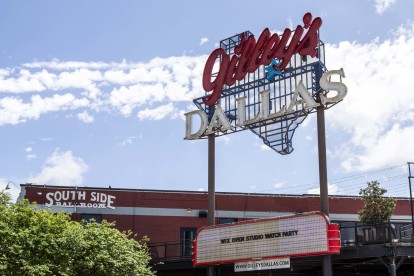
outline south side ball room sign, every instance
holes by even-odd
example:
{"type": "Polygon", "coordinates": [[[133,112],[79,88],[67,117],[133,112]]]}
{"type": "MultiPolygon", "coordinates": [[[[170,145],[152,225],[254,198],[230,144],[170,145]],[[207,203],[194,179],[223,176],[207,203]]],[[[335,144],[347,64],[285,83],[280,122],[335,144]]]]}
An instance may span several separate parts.
{"type": "Polygon", "coordinates": [[[257,261],[263,259],[286,257],[294,257],[327,254],[339,254],[340,250],[340,234],[338,224],[330,224],[328,219],[322,212],[310,212],[296,215],[266,219],[261,219],[223,225],[210,226],[202,228],[198,231],[194,245],[193,265],[196,266],[251,261],[257,261]]]}
{"type": "Polygon", "coordinates": [[[343,99],[347,93],[347,86],[341,81],[345,74],[343,69],[328,71],[325,66],[324,44],[319,38],[319,30],[322,24],[321,17],[313,18],[311,13],[306,13],[303,18],[303,25],[298,25],[294,31],[286,28],[282,35],[271,33],[269,29],[265,28],[257,39],[248,31],[228,38],[220,42],[220,48],[214,50],[207,59],[203,74],[203,87],[206,92],[205,96],[193,100],[198,109],[185,114],[186,118],[186,132],[185,139],[191,140],[205,138],[209,135],[219,136],[248,129],[260,137],[265,144],[281,154],[290,154],[293,150],[291,139],[296,129],[310,113],[315,112],[317,107],[329,108],[343,99]]]}

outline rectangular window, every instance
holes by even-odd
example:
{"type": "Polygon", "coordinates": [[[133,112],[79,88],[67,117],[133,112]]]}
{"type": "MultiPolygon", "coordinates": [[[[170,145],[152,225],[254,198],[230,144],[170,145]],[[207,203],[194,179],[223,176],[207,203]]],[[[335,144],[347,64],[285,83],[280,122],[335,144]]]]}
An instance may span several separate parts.
{"type": "Polygon", "coordinates": [[[102,214],[81,214],[81,220],[84,220],[88,222],[92,220],[90,219],[94,219],[96,221],[94,222],[101,223],[102,221],[102,214]]]}
{"type": "Polygon", "coordinates": [[[219,224],[225,224],[230,223],[237,222],[237,219],[235,218],[219,218],[219,224]]]}
{"type": "Polygon", "coordinates": [[[184,257],[191,257],[192,255],[192,243],[194,240],[196,236],[197,230],[197,228],[191,228],[185,227],[180,229],[180,246],[181,256],[184,257]]]}

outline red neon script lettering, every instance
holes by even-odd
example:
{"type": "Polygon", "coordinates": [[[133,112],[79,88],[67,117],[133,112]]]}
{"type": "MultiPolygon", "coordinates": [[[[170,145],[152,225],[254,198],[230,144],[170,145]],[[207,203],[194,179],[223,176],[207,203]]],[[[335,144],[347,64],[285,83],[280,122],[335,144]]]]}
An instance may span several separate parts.
{"type": "Polygon", "coordinates": [[[268,66],[274,57],[280,61],[279,70],[284,70],[289,63],[292,56],[297,53],[302,56],[310,55],[311,57],[315,57],[317,53],[316,48],[319,42],[318,35],[318,31],[322,24],[322,20],[318,17],[312,20],[312,13],[306,13],[303,18],[304,27],[298,25],[295,30],[294,34],[291,39],[292,31],[288,28],[285,29],[281,38],[276,34],[271,35],[269,29],[265,28],[257,40],[252,35],[246,38],[245,34],[242,35],[241,42],[234,49],[234,54],[231,58],[223,49],[219,48],[212,52],[206,62],[203,74],[203,87],[206,92],[213,92],[208,96],[203,98],[203,102],[208,106],[214,105],[220,97],[224,85],[232,86],[238,80],[243,80],[247,73],[251,73],[255,71],[262,65],[268,66]],[[211,80],[212,70],[217,59],[221,60],[217,75],[213,81],[211,80]],[[302,37],[305,29],[308,29],[307,33],[302,37]]]}

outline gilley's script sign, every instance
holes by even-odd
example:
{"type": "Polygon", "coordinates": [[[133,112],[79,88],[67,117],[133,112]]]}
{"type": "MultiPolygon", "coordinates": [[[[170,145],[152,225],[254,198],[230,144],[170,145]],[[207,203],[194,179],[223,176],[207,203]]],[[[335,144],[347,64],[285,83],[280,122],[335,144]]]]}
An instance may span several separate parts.
{"type": "Polygon", "coordinates": [[[261,137],[266,144],[281,153],[286,154],[292,152],[291,139],[295,129],[306,117],[310,113],[315,111],[317,107],[327,108],[340,101],[347,95],[347,87],[341,80],[346,76],[343,69],[327,71],[324,62],[324,45],[319,39],[318,31],[322,24],[321,18],[317,17],[313,19],[311,13],[306,13],[303,18],[303,26],[298,25],[294,31],[286,28],[282,35],[272,34],[266,27],[257,39],[248,31],[221,41],[220,48],[214,50],[207,59],[203,74],[203,87],[206,92],[206,96],[194,99],[194,103],[200,109],[186,113],[186,130],[185,139],[198,139],[210,135],[220,136],[242,130],[249,129],[261,137]]]}

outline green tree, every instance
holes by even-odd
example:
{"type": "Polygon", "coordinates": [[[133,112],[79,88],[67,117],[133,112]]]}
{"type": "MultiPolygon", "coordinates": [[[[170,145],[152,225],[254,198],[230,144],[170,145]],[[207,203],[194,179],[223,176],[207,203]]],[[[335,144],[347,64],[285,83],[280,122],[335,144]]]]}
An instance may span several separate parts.
{"type": "Polygon", "coordinates": [[[380,183],[377,181],[370,181],[365,189],[360,189],[359,195],[361,195],[364,203],[363,207],[358,213],[360,221],[366,224],[378,224],[388,222],[395,208],[396,204],[396,200],[390,197],[386,197],[382,196],[388,191],[385,189],[379,187],[380,183]]]}
{"type": "Polygon", "coordinates": [[[144,241],[139,242],[131,238],[131,232],[123,233],[114,228],[114,224],[105,221],[101,224],[94,222],[89,223],[71,221],[69,215],[64,213],[57,213],[44,209],[36,209],[36,205],[31,204],[26,200],[11,203],[10,198],[7,194],[0,192],[0,275],[34,275],[38,276],[47,275],[99,275],[154,275],[149,266],[150,259],[148,249],[144,241]]]}

